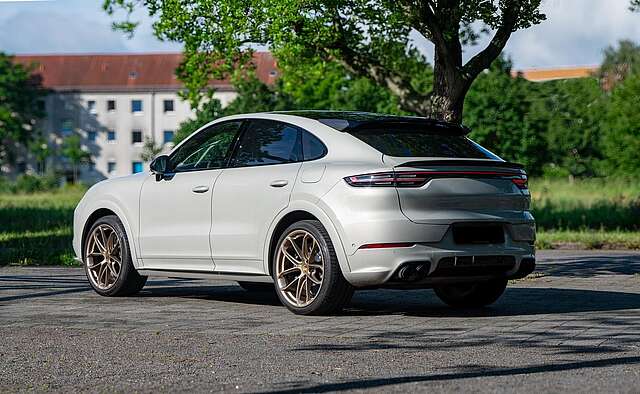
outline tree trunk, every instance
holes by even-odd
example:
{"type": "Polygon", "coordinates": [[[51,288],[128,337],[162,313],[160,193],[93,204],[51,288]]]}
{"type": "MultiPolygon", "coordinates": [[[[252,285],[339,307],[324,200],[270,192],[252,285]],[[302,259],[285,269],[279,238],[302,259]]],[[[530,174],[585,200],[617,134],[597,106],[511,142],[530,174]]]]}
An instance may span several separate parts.
{"type": "Polygon", "coordinates": [[[460,71],[459,67],[454,66],[450,63],[457,63],[457,59],[449,59],[448,65],[443,54],[438,54],[436,50],[436,55],[434,61],[434,83],[432,92],[429,94],[427,102],[427,116],[435,119],[460,124],[462,121],[464,98],[469,88],[469,84],[460,71]]]}

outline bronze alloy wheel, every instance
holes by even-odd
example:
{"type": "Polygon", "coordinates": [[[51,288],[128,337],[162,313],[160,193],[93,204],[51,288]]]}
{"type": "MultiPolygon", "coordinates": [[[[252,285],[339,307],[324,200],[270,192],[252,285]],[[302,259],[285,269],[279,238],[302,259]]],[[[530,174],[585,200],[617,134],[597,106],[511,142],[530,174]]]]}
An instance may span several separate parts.
{"type": "Polygon", "coordinates": [[[304,307],[312,303],[317,297],[322,285],[324,274],[324,258],[317,240],[310,232],[302,229],[296,229],[288,234],[279,247],[276,259],[276,283],[284,298],[287,302],[296,307],[304,307]]]}
{"type": "Polygon", "coordinates": [[[101,290],[109,290],[114,286],[122,270],[122,249],[118,235],[113,227],[103,223],[94,228],[87,243],[85,260],[87,265],[87,270],[89,278],[94,286],[101,290]]]}

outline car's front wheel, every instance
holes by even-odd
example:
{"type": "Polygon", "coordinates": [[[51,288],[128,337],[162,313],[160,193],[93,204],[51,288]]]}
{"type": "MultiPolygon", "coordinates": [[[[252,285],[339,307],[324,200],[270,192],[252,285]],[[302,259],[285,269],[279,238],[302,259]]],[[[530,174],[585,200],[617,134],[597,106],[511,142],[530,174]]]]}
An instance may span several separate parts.
{"type": "Polygon", "coordinates": [[[444,302],[450,306],[461,308],[473,308],[482,307],[494,303],[505,291],[507,284],[507,279],[496,279],[494,280],[476,283],[444,285],[440,286],[434,288],[436,295],[444,302]]]}
{"type": "Polygon", "coordinates": [[[340,311],[349,301],[353,293],[353,288],[344,278],[339,265],[333,245],[325,229],[319,221],[313,220],[303,220],[293,224],[286,229],[278,241],[273,258],[273,270],[276,292],[282,303],[294,313],[307,315],[316,314],[328,314],[340,311]]]}
{"type": "Polygon", "coordinates": [[[116,216],[110,215],[98,219],[91,227],[85,240],[84,251],[84,262],[85,272],[92,287],[99,294],[105,296],[121,296],[134,294],[141,290],[145,284],[147,278],[138,274],[133,265],[130,253],[129,245],[124,227],[116,216]]]}

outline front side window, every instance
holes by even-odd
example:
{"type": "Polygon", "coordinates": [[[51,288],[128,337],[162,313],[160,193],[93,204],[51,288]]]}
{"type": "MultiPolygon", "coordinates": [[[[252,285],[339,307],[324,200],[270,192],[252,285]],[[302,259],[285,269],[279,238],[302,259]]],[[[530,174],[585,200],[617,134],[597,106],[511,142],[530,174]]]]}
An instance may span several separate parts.
{"type": "Polygon", "coordinates": [[[142,100],[132,100],[131,103],[131,109],[132,113],[137,113],[142,112],[142,100]]]}
{"type": "Polygon", "coordinates": [[[301,130],[291,125],[271,120],[260,120],[251,120],[243,135],[232,163],[233,167],[255,166],[296,162],[302,160],[301,130]]]}
{"type": "Polygon", "coordinates": [[[354,136],[386,155],[401,157],[431,157],[454,158],[467,158],[500,160],[499,157],[464,136],[440,131],[435,129],[431,130],[428,126],[420,125],[387,125],[383,124],[362,128],[358,128],[348,131],[354,136]]]}
{"type": "Polygon", "coordinates": [[[202,131],[190,138],[182,145],[178,149],[171,157],[170,163],[173,171],[177,172],[190,171],[204,169],[213,169],[223,167],[230,153],[232,144],[241,127],[242,121],[231,121],[214,125],[202,131]]]}

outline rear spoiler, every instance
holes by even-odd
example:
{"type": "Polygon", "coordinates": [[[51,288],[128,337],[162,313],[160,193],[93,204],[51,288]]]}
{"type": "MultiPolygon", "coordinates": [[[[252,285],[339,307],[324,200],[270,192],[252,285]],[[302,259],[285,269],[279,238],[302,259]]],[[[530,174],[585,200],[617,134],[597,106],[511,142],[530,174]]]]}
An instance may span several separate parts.
{"type": "Polygon", "coordinates": [[[469,166],[476,167],[480,166],[487,167],[494,167],[516,169],[524,170],[524,166],[522,164],[510,162],[493,160],[459,160],[455,159],[445,160],[434,160],[409,161],[395,166],[396,167],[418,167],[441,166],[469,166]]]}

